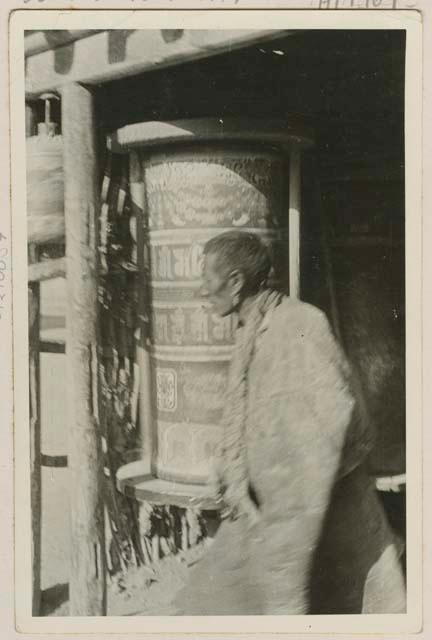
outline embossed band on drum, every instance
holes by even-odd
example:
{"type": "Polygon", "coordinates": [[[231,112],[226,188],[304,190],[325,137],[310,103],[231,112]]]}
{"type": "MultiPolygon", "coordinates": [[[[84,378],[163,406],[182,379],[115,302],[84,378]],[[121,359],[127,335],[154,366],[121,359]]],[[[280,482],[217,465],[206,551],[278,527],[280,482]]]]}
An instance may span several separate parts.
{"type": "Polygon", "coordinates": [[[153,344],[151,351],[156,358],[162,360],[167,360],[179,362],[211,362],[216,361],[229,362],[232,351],[232,346],[225,346],[207,345],[203,347],[199,346],[182,347],[160,346],[162,345],[154,346],[153,344]]]}
{"type": "MultiPolygon", "coordinates": [[[[204,244],[214,236],[233,229],[224,227],[223,228],[170,230],[166,231],[156,230],[149,232],[150,253],[151,287],[156,288],[170,287],[177,288],[189,287],[198,288],[201,282],[203,251],[204,244]]],[[[271,254],[278,243],[283,243],[284,234],[282,230],[254,228],[247,227],[240,230],[258,235],[269,248],[271,254]]]]}
{"type": "Polygon", "coordinates": [[[183,462],[185,458],[189,459],[190,467],[189,482],[203,483],[208,477],[208,466],[215,454],[221,434],[221,427],[216,424],[207,424],[188,422],[167,422],[158,420],[159,432],[157,467],[159,476],[167,480],[176,479],[183,471],[183,462]]]}

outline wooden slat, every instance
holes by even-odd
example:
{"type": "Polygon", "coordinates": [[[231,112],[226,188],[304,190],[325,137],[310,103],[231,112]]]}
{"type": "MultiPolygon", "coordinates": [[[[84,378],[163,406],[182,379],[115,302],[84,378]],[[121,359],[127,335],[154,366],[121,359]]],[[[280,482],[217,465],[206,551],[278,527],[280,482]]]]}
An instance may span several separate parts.
{"type": "Polygon", "coordinates": [[[40,353],[48,353],[65,354],[66,348],[65,342],[61,341],[47,340],[41,340],[39,344],[40,353]]]}
{"type": "Polygon", "coordinates": [[[26,94],[28,98],[37,97],[44,92],[58,89],[71,82],[80,82],[88,84],[95,84],[140,73],[148,70],[170,66],[183,62],[203,58],[288,34],[287,30],[213,30],[209,31],[197,30],[184,30],[180,37],[171,41],[163,36],[160,30],[143,30],[130,31],[116,30],[103,31],[70,44],[30,56],[26,61],[26,94]]]}
{"type": "Polygon", "coordinates": [[[73,84],[65,87],[62,94],[62,121],[64,154],[66,242],[67,259],[66,368],[67,379],[66,412],[68,423],[68,455],[71,489],[70,495],[71,539],[69,584],[70,590],[70,616],[106,616],[106,568],[103,499],[103,453],[98,418],[97,375],[97,217],[99,209],[99,195],[94,95],[85,87],[73,84]]]}
{"type": "Polygon", "coordinates": [[[68,457],[65,455],[60,455],[52,456],[54,455],[41,454],[41,466],[45,467],[56,468],[66,468],[68,465],[68,457]]]}
{"type": "Polygon", "coordinates": [[[406,491],[406,474],[400,474],[395,476],[381,477],[376,478],[375,485],[377,490],[380,491],[385,492],[402,493],[406,491]]]}
{"type": "Polygon", "coordinates": [[[66,258],[58,258],[58,259],[54,259],[36,263],[29,265],[28,272],[28,278],[29,282],[37,282],[66,276],[66,258]]]}

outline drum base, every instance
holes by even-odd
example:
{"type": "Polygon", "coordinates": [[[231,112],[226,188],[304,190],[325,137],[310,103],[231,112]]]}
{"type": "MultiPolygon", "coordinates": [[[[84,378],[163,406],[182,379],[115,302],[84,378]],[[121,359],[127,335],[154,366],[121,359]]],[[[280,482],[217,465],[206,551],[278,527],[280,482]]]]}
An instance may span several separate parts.
{"type": "Polygon", "coordinates": [[[206,485],[190,484],[163,480],[152,475],[149,458],[125,464],[116,473],[116,483],[118,490],[126,496],[137,500],[151,503],[157,505],[171,505],[183,508],[191,508],[209,511],[216,511],[220,508],[216,501],[208,496],[208,489],[206,485]]]}

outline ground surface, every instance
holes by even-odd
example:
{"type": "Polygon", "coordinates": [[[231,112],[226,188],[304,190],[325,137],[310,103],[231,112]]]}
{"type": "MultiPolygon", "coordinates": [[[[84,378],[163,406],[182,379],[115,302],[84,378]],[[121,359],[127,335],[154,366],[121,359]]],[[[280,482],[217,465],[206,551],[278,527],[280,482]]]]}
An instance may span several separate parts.
{"type": "MultiPolygon", "coordinates": [[[[173,601],[177,592],[186,582],[190,568],[202,554],[204,549],[201,545],[194,549],[184,553],[162,559],[158,564],[151,567],[132,567],[124,574],[118,575],[113,579],[108,581],[108,606],[107,615],[114,616],[127,616],[174,615],[173,601]]],[[[43,606],[42,615],[59,616],[69,616],[68,587],[67,583],[54,585],[43,592],[43,606]]]]}

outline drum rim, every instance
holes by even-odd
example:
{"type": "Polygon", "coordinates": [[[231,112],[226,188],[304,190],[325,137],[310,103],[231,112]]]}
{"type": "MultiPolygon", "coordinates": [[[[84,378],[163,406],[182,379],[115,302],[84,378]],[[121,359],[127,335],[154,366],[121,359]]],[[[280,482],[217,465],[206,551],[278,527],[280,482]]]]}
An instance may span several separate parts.
{"type": "Polygon", "coordinates": [[[296,115],[281,119],[240,118],[236,117],[187,119],[172,121],[148,121],[126,125],[111,133],[107,139],[108,148],[115,153],[125,153],[134,148],[150,148],[182,143],[201,142],[236,142],[273,145],[282,150],[289,150],[293,148],[310,148],[314,143],[313,132],[305,117],[296,115]]]}

